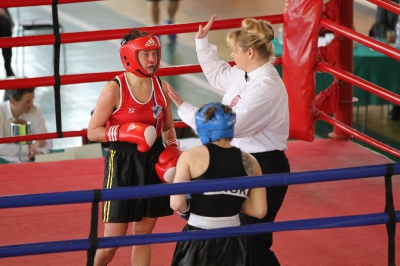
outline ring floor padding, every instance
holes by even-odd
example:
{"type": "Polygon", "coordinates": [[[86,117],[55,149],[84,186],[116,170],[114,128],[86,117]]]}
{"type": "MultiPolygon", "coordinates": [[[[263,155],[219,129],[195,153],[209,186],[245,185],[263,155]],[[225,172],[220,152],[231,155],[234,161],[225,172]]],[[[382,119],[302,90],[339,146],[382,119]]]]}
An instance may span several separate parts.
{"type": "MultiPolygon", "coordinates": [[[[353,265],[382,266],[387,264],[387,237],[385,225],[357,227],[279,232],[275,233],[273,249],[283,265],[297,266],[310,265],[338,266],[353,265]]],[[[282,208],[277,217],[277,221],[284,221],[313,218],[352,215],[383,212],[385,198],[383,177],[294,185],[290,187],[282,208]]],[[[0,210],[0,225],[1,245],[10,245],[15,244],[87,238],[90,226],[90,204],[76,204],[41,207],[13,208],[0,210]]],[[[94,189],[102,187],[103,158],[81,159],[69,161],[1,165],[0,170],[0,195],[9,195],[94,189]]],[[[377,154],[350,142],[326,139],[319,139],[311,143],[299,141],[290,141],[287,153],[293,172],[312,171],[390,163],[391,161],[377,154]]],[[[5,258],[0,259],[0,265],[5,266],[39,265],[43,266],[64,265],[86,265],[86,251],[5,258]]],[[[175,244],[153,244],[152,266],[169,265],[175,244]]],[[[185,223],[178,215],[165,218],[160,218],[154,233],[180,232],[185,223]]],[[[129,265],[131,247],[121,247],[111,265],[129,265]]],[[[400,185],[399,176],[394,176],[393,187],[395,207],[400,205],[400,185]]],[[[99,237],[103,232],[103,224],[99,222],[99,237]]],[[[398,254],[396,263],[400,264],[400,258],[398,254]]],[[[400,240],[397,232],[396,243],[400,240]]]]}

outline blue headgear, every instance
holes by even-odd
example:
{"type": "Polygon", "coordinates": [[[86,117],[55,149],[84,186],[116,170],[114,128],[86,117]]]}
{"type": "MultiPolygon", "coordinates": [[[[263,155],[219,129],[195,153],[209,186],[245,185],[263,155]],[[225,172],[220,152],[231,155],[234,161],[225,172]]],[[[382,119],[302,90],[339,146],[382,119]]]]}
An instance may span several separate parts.
{"type": "Polygon", "coordinates": [[[197,111],[195,116],[195,120],[197,129],[197,133],[199,134],[201,141],[204,144],[224,138],[232,138],[234,134],[234,125],[236,121],[236,114],[232,112],[228,113],[224,113],[223,105],[218,102],[212,102],[205,105],[202,109],[197,111]],[[213,107],[215,115],[212,119],[206,121],[205,114],[206,110],[210,107],[213,107]]]}

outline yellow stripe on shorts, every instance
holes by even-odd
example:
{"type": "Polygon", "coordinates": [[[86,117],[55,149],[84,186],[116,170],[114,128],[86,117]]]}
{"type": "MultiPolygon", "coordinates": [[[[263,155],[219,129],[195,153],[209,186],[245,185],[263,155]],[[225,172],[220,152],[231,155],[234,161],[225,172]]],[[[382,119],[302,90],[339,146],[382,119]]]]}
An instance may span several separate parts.
{"type": "MultiPolygon", "coordinates": [[[[112,188],[112,183],[114,171],[114,158],[116,151],[114,150],[110,150],[110,152],[108,172],[106,187],[106,189],[108,189],[112,188]]],[[[110,201],[104,201],[103,208],[104,213],[103,222],[107,222],[109,221],[110,207],[110,201]]]]}

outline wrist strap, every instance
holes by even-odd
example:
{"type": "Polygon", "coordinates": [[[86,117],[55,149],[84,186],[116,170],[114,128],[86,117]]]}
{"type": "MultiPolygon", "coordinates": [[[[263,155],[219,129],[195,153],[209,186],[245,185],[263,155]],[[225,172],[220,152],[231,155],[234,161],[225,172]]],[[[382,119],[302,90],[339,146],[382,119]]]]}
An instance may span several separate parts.
{"type": "Polygon", "coordinates": [[[185,212],[181,213],[182,212],[177,211],[178,214],[182,216],[187,216],[188,212],[190,211],[191,205],[189,200],[187,198],[186,201],[188,206],[185,212]]]}
{"type": "Polygon", "coordinates": [[[166,146],[173,145],[179,148],[180,148],[180,142],[175,138],[172,137],[168,139],[165,144],[166,146]]]}
{"type": "Polygon", "coordinates": [[[121,125],[113,125],[108,128],[106,128],[105,135],[105,139],[108,141],[117,141],[119,136],[119,129],[121,125]]]}

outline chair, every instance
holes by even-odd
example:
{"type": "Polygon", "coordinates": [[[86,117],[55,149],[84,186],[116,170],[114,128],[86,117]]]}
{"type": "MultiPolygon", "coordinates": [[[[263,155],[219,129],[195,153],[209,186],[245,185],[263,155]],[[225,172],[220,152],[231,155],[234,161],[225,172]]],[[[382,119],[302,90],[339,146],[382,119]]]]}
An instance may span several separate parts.
{"type": "MultiPolygon", "coordinates": [[[[35,19],[33,20],[21,20],[19,23],[18,32],[18,36],[24,36],[27,31],[51,30],[53,30],[53,21],[50,19],[35,19]]],[[[60,45],[62,46],[64,70],[64,74],[65,73],[67,72],[66,51],[65,45],[60,45]]],[[[22,47],[22,76],[24,76],[24,47],[22,47]]],[[[59,24],[60,33],[63,33],[64,31],[63,27],[59,24]]]]}

